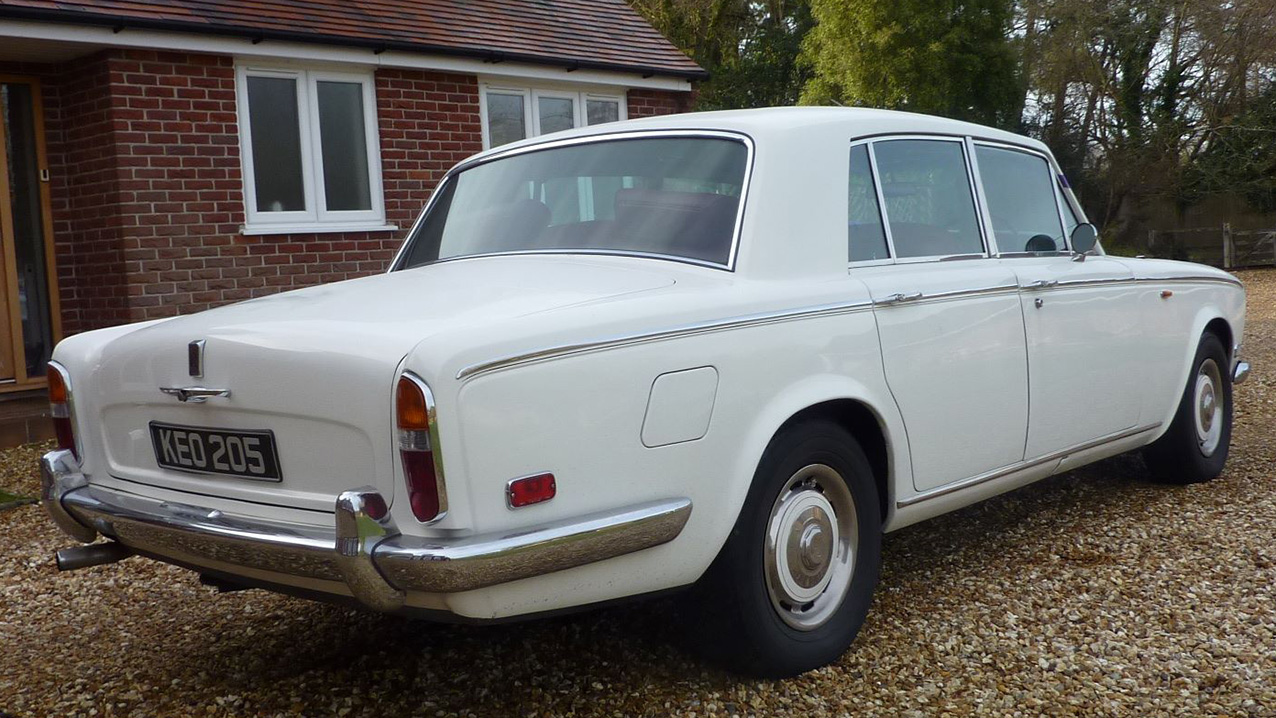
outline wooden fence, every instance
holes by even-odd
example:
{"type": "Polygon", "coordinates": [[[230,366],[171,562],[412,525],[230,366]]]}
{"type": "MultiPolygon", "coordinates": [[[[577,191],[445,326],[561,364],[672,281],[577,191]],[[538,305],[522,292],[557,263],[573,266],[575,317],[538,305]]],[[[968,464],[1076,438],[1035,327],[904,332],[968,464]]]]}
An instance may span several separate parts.
{"type": "Polygon", "coordinates": [[[1173,230],[1149,230],[1146,249],[1149,256],[1192,261],[1208,264],[1226,269],[1267,266],[1276,266],[1276,229],[1258,230],[1233,230],[1229,224],[1224,224],[1220,227],[1173,230]]]}

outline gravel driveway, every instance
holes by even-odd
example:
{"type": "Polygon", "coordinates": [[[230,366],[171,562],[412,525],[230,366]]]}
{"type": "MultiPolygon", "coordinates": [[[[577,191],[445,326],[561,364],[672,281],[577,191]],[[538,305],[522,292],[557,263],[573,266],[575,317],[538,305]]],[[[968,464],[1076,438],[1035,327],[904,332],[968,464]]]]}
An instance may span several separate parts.
{"type": "MultiPolygon", "coordinates": [[[[784,683],[740,680],[702,665],[680,648],[667,601],[501,627],[458,627],[418,623],[253,591],[217,595],[188,572],[140,559],[59,576],[52,563],[54,549],[71,545],[34,505],[0,512],[0,716],[462,715],[466,716],[793,715],[1087,715],[1276,716],[1276,469],[1276,271],[1240,273],[1250,292],[1245,352],[1255,371],[1236,393],[1236,425],[1228,471],[1211,484],[1180,488],[1151,485],[1138,457],[1118,457],[887,536],[878,597],[854,648],[836,664],[784,683]]],[[[0,487],[34,496],[38,489],[34,465],[40,446],[0,453],[0,487]]]]}

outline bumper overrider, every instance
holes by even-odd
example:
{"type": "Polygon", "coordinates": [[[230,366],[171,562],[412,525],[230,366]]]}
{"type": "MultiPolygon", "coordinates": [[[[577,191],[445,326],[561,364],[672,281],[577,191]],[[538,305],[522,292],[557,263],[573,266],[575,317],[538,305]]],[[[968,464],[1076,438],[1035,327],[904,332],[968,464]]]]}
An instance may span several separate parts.
{"type": "Polygon", "coordinates": [[[454,538],[428,538],[402,535],[384,508],[386,503],[375,489],[366,487],[344,492],[336,500],[333,528],[228,516],[220,511],[155,499],[90,484],[70,451],[56,450],[41,459],[43,505],[55,523],[71,537],[88,544],[100,535],[113,541],[58,551],[58,567],[66,569],[112,562],[136,553],[197,568],[212,563],[294,576],[342,582],[356,599],[372,609],[391,612],[404,606],[406,591],[442,594],[473,590],[588,564],[666,543],[679,536],[691,513],[691,500],[680,498],[645,503],[512,532],[454,538]]]}

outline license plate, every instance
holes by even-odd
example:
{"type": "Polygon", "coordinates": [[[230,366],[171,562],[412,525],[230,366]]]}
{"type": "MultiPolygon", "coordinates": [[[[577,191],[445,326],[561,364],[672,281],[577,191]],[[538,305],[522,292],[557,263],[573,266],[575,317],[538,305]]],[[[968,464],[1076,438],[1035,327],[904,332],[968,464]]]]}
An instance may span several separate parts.
{"type": "Polygon", "coordinates": [[[157,463],[162,467],[187,472],[215,474],[268,481],[281,481],[278,454],[273,434],[270,430],[231,430],[175,425],[150,421],[149,427],[157,463]]]}

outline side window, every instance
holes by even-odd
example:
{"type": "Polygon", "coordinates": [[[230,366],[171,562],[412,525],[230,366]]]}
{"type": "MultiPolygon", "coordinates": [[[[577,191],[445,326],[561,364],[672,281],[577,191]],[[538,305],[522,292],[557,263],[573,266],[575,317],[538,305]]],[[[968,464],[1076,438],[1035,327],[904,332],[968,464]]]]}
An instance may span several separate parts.
{"type": "Polygon", "coordinates": [[[858,145],[851,149],[850,160],[848,205],[849,209],[848,226],[849,262],[889,258],[887,241],[878,204],[878,199],[870,165],[867,145],[858,145]]]}
{"type": "Polygon", "coordinates": [[[875,143],[873,149],[886,207],[885,212],[896,254],[898,258],[971,254],[984,252],[962,142],[940,140],[889,140],[875,143]]]}
{"type": "Polygon", "coordinates": [[[1051,252],[1065,249],[1064,229],[1061,223],[1054,187],[1054,175],[1047,161],[1041,156],[1011,149],[977,145],[976,152],[980,175],[999,251],[1006,252],[1042,251],[1051,252]]]}
{"type": "Polygon", "coordinates": [[[1064,209],[1064,216],[1066,224],[1065,229],[1065,236],[1070,238],[1072,231],[1082,222],[1074,211],[1066,193],[1064,193],[1060,187],[1060,195],[1059,200],[1064,209]]]}

